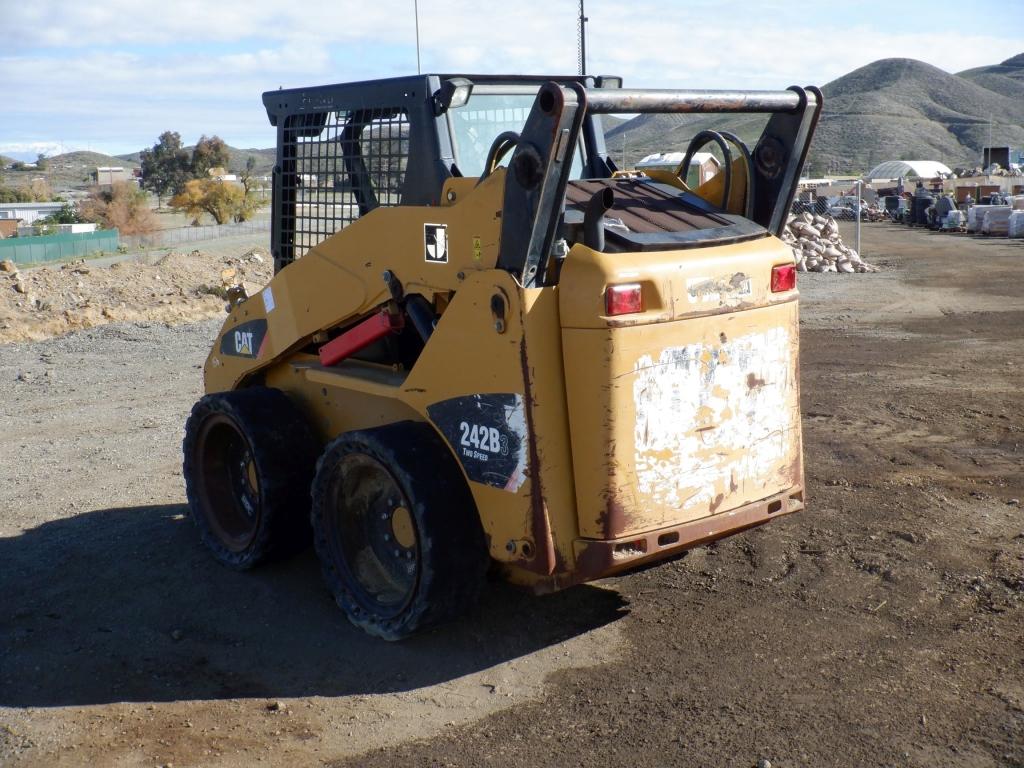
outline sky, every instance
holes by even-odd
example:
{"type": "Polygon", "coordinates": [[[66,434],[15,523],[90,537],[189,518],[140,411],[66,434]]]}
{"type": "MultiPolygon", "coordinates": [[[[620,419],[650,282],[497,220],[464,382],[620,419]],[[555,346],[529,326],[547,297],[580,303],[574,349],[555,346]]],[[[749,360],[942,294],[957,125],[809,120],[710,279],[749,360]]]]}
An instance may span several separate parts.
{"type": "MultiPolygon", "coordinates": [[[[101,0],[0,0],[3,35],[0,45],[0,153],[21,159],[79,149],[120,155],[153,145],[164,130],[179,131],[185,144],[214,133],[235,147],[271,147],[276,140],[261,103],[262,91],[412,74],[417,68],[414,0],[335,0],[329,3],[270,0],[101,0]]],[[[792,85],[823,84],[876,59],[892,57],[917,58],[951,72],[999,62],[1024,51],[1024,0],[857,2],[766,2],[694,0],[587,0],[587,73],[621,75],[627,87],[777,89],[792,85]]],[[[569,74],[577,72],[576,0],[417,0],[422,72],[569,74]]]]}

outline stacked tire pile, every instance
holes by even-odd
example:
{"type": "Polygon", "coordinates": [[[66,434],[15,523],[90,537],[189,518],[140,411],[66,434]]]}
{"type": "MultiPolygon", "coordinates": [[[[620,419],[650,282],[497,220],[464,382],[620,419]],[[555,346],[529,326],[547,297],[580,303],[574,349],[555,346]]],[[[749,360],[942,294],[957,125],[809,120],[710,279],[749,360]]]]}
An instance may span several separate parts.
{"type": "Polygon", "coordinates": [[[877,267],[864,261],[855,249],[847,247],[840,238],[836,219],[806,212],[795,216],[790,216],[781,238],[792,247],[798,272],[866,273],[879,271],[877,267]]]}

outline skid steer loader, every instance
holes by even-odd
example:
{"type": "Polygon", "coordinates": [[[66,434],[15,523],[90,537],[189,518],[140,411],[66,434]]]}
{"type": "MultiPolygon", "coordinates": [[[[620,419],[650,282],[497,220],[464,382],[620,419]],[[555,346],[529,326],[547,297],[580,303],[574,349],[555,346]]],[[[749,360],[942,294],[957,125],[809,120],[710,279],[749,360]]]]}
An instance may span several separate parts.
{"type": "Polygon", "coordinates": [[[798,383],[798,307],[792,251],[779,240],[823,100],[815,87],[769,92],[625,90],[617,78],[426,75],[265,93],[264,102],[278,139],[273,182],[272,246],[276,275],[254,296],[236,295],[204,368],[206,395],[196,404],[185,428],[184,471],[191,514],[205,543],[220,562],[240,570],[297,551],[313,539],[327,585],[351,622],[372,634],[393,640],[461,613],[476,599],[487,567],[541,593],[631,569],[803,509],[803,474],[798,383]],[[621,173],[606,151],[599,115],[613,113],[765,113],[765,127],[752,149],[727,131],[704,131],[695,136],[678,172],[621,173]],[[693,153],[713,141],[724,158],[722,172],[695,190],[683,182],[693,153]]]}

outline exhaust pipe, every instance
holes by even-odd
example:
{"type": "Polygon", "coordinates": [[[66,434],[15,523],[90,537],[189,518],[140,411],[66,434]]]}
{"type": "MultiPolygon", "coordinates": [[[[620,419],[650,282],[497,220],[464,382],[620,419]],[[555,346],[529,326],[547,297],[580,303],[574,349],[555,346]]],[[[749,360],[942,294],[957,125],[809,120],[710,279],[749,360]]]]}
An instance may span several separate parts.
{"type": "Polygon", "coordinates": [[[583,236],[584,244],[593,250],[601,252],[605,247],[604,215],[607,210],[611,209],[614,203],[614,191],[609,187],[605,187],[593,195],[587,204],[585,210],[583,226],[583,236]]]}

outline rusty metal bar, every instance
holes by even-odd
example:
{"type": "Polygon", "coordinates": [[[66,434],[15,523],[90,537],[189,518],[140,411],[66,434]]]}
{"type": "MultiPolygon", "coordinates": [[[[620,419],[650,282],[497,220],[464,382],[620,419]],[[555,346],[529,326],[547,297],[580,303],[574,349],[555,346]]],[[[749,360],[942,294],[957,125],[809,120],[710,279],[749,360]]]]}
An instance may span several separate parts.
{"type": "Polygon", "coordinates": [[[647,89],[587,89],[587,107],[590,112],[599,114],[620,113],[761,113],[794,112],[801,106],[801,95],[794,90],[778,91],[734,91],[647,89]]]}

